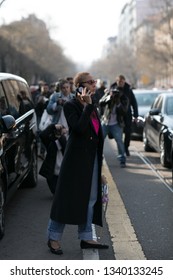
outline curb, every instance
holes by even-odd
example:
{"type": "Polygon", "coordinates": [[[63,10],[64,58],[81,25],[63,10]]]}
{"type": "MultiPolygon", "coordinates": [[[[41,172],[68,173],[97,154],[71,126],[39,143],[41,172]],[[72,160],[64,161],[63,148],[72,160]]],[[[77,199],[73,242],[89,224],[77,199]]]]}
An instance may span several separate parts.
{"type": "Polygon", "coordinates": [[[108,166],[105,159],[103,159],[102,174],[107,178],[109,189],[109,200],[105,216],[113,243],[113,248],[116,260],[147,260],[144,254],[141,246],[137,239],[134,229],[131,223],[123,202],[121,198],[116,185],[109,170],[108,166]]]}

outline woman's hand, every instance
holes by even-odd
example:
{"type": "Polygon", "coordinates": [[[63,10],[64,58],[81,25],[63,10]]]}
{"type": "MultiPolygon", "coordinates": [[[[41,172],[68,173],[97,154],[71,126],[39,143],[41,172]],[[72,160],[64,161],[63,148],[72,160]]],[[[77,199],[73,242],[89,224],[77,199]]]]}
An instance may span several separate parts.
{"type": "Polygon", "coordinates": [[[102,173],[101,178],[102,184],[105,185],[108,183],[107,180],[106,176],[103,174],[102,173]]]}
{"type": "Polygon", "coordinates": [[[88,92],[86,86],[83,90],[82,88],[82,92],[80,95],[78,92],[77,97],[77,98],[81,103],[82,104],[85,106],[87,104],[92,104],[91,93],[89,90],[88,92]]]}

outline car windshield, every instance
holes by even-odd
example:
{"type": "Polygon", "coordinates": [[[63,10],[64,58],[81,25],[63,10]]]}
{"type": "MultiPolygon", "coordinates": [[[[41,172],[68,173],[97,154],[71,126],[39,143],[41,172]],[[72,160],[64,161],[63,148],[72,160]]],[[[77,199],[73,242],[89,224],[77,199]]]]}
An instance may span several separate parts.
{"type": "Polygon", "coordinates": [[[158,95],[158,93],[141,93],[143,94],[139,93],[141,94],[135,94],[136,99],[138,104],[138,106],[151,106],[155,99],[158,95]]]}

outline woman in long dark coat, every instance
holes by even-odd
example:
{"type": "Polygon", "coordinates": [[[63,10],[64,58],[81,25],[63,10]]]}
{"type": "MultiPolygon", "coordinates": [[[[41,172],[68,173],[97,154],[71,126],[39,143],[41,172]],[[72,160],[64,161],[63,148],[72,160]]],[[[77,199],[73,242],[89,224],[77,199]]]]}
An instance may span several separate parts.
{"type": "Polygon", "coordinates": [[[99,244],[97,241],[93,240],[92,229],[92,223],[102,226],[102,208],[101,185],[101,172],[102,164],[103,142],[103,138],[101,126],[97,111],[92,101],[92,94],[94,94],[96,89],[96,83],[88,72],[77,73],[74,79],[74,83],[77,88],[77,92],[75,98],[65,103],[64,108],[64,112],[69,128],[69,136],[64,155],[59,176],[51,211],[48,229],[48,245],[52,253],[57,254],[62,254],[62,250],[59,242],[62,236],[65,224],[69,224],[78,225],[78,236],[81,241],[80,244],[81,248],[93,248],[106,249],[109,247],[104,244],[99,244]]]}

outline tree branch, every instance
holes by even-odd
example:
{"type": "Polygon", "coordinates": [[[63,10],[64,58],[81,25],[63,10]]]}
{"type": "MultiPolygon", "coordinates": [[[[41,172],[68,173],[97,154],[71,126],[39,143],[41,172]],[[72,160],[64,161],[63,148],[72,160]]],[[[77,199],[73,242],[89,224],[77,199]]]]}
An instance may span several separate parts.
{"type": "Polygon", "coordinates": [[[5,0],[2,0],[0,3],[0,8],[2,5],[4,1],[5,3],[5,0]]]}

